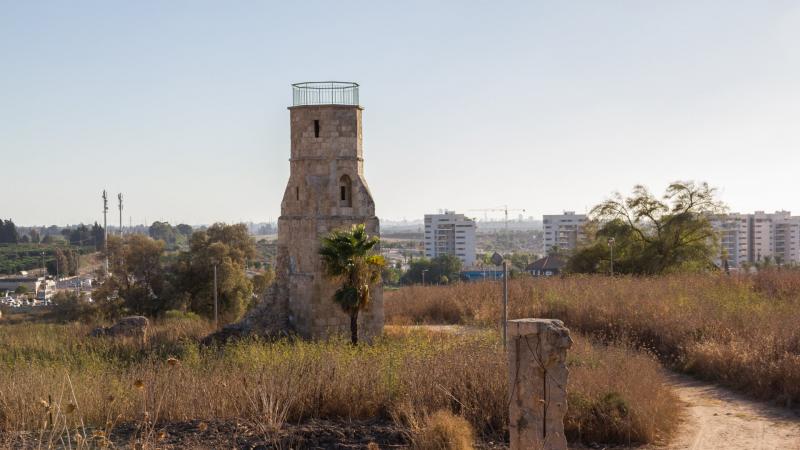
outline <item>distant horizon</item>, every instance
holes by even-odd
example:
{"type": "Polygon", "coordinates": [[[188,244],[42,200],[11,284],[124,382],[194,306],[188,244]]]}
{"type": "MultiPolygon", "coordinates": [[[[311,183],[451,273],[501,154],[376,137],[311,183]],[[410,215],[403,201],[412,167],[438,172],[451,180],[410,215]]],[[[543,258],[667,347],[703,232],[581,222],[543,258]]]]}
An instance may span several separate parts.
{"type": "MultiPolygon", "coordinates": [[[[257,220],[229,221],[216,221],[204,223],[192,223],[184,221],[175,221],[159,219],[155,219],[146,223],[123,224],[123,228],[149,227],[156,221],[169,223],[171,225],[187,224],[193,227],[208,227],[216,223],[233,224],[264,225],[277,225],[277,219],[271,221],[257,220]]],[[[102,219],[81,222],[60,224],[56,223],[31,225],[18,223],[13,217],[0,217],[0,220],[12,219],[17,227],[26,228],[45,228],[53,226],[64,228],[97,223],[102,225],[102,219]]],[[[382,225],[389,223],[393,225],[405,224],[414,225],[422,225],[424,221],[424,213],[423,216],[415,219],[378,217],[382,225]]],[[[751,214],[762,212],[769,214],[783,212],[794,213],[790,210],[785,209],[767,210],[759,209],[748,211],[742,211],[730,209],[723,214],[751,214]]],[[[526,215],[521,219],[517,216],[509,216],[509,223],[542,223],[542,216],[537,217],[526,215]]],[[[486,218],[465,214],[466,216],[474,219],[477,223],[500,224],[504,223],[505,219],[501,217],[490,217],[486,218]]],[[[109,229],[119,230],[118,222],[109,221],[107,225],[109,229]]],[[[544,215],[557,215],[569,210],[563,210],[557,212],[547,213],[544,215]]],[[[425,213],[428,214],[437,214],[438,212],[425,213]]],[[[454,211],[458,214],[462,212],[454,211]]],[[[576,214],[585,214],[580,212],[576,214]]]]}

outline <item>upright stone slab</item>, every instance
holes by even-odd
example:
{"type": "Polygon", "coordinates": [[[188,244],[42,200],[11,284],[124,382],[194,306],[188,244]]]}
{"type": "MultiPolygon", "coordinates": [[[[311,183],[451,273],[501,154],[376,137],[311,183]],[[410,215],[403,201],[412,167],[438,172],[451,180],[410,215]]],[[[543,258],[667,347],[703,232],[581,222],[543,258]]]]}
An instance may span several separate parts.
{"type": "MultiPolygon", "coordinates": [[[[358,103],[358,85],[354,83],[319,82],[294,84],[294,105],[290,108],[291,142],[290,175],[281,205],[281,215],[278,221],[278,233],[275,295],[279,297],[278,302],[286,305],[288,325],[302,336],[308,338],[326,338],[332,335],[349,333],[349,318],[332,299],[338,286],[326,277],[318,252],[321,239],[335,229],[346,228],[363,223],[370,235],[379,235],[379,219],[375,216],[374,202],[364,177],[362,137],[362,108],[358,103]]],[[[372,288],[371,307],[359,315],[359,335],[367,340],[383,331],[383,307],[381,286],[372,288]]]]}
{"type": "Polygon", "coordinates": [[[568,373],[566,365],[566,354],[572,343],[568,330],[559,319],[519,319],[508,321],[509,390],[510,394],[509,418],[510,446],[511,450],[541,449],[546,450],[567,450],[563,421],[567,406],[566,388],[568,373]]]}

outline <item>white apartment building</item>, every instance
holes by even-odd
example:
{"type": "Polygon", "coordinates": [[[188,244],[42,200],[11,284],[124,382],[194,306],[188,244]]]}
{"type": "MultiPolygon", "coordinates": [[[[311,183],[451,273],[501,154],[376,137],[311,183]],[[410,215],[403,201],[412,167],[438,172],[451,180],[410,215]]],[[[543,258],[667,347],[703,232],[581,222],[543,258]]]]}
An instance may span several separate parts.
{"type": "Polygon", "coordinates": [[[749,260],[748,258],[750,245],[749,222],[749,216],[745,214],[731,213],[712,217],[710,221],[713,227],[717,232],[719,236],[721,249],[719,257],[716,262],[720,267],[722,264],[722,257],[724,254],[727,259],[729,267],[740,267],[749,260]]]}
{"type": "Polygon", "coordinates": [[[710,221],[719,234],[721,245],[727,254],[729,267],[740,267],[746,263],[755,263],[769,258],[775,263],[800,263],[800,217],[791,215],[790,211],[777,211],[773,213],[766,213],[762,211],[757,211],[752,214],[744,214],[734,213],[714,218],[710,221]]]}
{"type": "Polygon", "coordinates": [[[569,252],[575,250],[580,242],[584,239],[583,227],[587,220],[586,214],[577,214],[573,211],[566,211],[562,214],[558,215],[543,215],[544,239],[544,252],[550,254],[554,248],[569,252]]]}
{"type": "Polygon", "coordinates": [[[425,253],[426,258],[435,258],[442,255],[454,255],[460,259],[464,267],[470,267],[475,264],[476,254],[476,240],[475,236],[476,226],[475,222],[462,214],[457,214],[453,211],[446,211],[442,214],[426,214],[424,219],[425,231],[424,237],[425,253]]]}
{"type": "Polygon", "coordinates": [[[792,217],[790,211],[779,211],[769,214],[757,210],[752,216],[753,241],[752,245],[751,262],[756,262],[762,260],[768,256],[772,258],[773,262],[790,263],[800,263],[800,217],[792,217]]]}

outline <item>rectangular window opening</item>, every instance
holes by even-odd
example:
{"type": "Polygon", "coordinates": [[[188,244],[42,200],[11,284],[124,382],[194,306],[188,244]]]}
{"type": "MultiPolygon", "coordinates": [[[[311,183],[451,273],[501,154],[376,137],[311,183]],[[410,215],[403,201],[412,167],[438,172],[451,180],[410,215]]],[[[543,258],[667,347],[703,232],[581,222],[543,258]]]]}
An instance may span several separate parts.
{"type": "Polygon", "coordinates": [[[344,186],[340,186],[340,199],[341,201],[345,201],[347,200],[346,193],[346,187],[344,186]]]}
{"type": "Polygon", "coordinates": [[[299,201],[299,187],[296,186],[295,190],[296,196],[296,200],[299,201]]]}
{"type": "Polygon", "coordinates": [[[320,131],[320,127],[319,120],[314,120],[314,133],[316,138],[319,138],[320,131]]]}

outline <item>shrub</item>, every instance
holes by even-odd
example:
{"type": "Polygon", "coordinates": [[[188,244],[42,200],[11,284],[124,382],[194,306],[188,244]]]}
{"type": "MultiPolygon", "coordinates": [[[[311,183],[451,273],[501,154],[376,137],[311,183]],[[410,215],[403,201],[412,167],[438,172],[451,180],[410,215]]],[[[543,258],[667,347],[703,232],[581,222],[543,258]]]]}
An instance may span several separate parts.
{"type": "Polygon", "coordinates": [[[199,315],[193,312],[187,311],[173,310],[169,310],[164,313],[164,320],[169,321],[184,320],[199,321],[203,320],[199,315]]]}
{"type": "Polygon", "coordinates": [[[474,434],[472,428],[467,420],[462,417],[457,416],[446,410],[440,410],[426,417],[422,426],[413,432],[413,441],[414,447],[420,450],[473,450],[474,434]]]}

